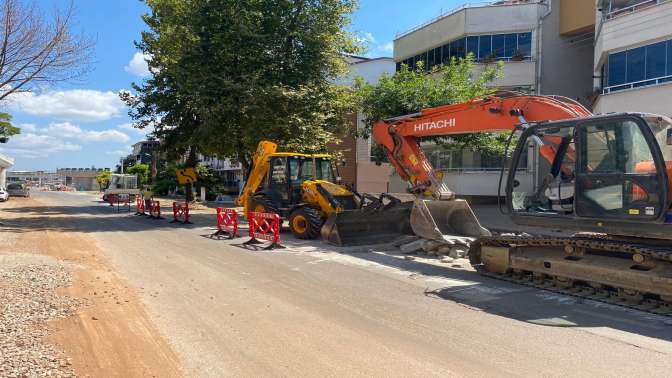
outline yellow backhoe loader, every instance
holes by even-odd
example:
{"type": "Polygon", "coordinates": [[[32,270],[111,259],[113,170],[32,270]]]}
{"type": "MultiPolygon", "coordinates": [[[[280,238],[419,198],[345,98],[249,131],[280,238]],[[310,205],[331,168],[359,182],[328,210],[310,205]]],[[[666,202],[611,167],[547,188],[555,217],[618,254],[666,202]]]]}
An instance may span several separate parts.
{"type": "Polygon", "coordinates": [[[244,207],[246,215],[249,211],[277,213],[283,220],[287,220],[293,234],[300,239],[314,239],[319,235],[324,222],[330,215],[348,210],[360,209],[363,203],[376,203],[379,199],[360,195],[353,190],[337,182],[334,166],[331,156],[326,154],[305,154],[293,152],[277,152],[278,145],[269,141],[260,141],[253,160],[253,165],[244,188],[236,204],[244,207]]]}

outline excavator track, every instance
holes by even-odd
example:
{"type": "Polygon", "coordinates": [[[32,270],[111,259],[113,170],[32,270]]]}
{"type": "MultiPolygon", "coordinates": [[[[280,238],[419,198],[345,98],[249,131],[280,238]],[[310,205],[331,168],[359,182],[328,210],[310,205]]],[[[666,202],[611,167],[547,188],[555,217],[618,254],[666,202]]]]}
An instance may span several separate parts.
{"type": "Polygon", "coordinates": [[[663,246],[654,246],[621,241],[597,236],[552,237],[507,235],[480,237],[472,244],[469,254],[471,262],[480,274],[493,278],[533,287],[549,291],[635,309],[659,315],[672,316],[672,248],[663,246]],[[630,278],[639,276],[643,277],[639,286],[630,278]],[[624,286],[618,286],[623,276],[624,286]],[[555,268],[558,264],[562,268],[555,268]]]}

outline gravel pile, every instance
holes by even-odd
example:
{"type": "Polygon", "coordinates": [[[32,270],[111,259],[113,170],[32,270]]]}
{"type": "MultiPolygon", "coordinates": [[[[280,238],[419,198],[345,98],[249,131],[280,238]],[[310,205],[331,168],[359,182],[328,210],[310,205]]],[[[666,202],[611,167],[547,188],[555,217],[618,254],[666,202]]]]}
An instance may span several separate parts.
{"type": "Polygon", "coordinates": [[[75,376],[69,362],[63,355],[47,344],[45,338],[48,333],[46,322],[50,320],[68,316],[74,313],[80,304],[77,300],[56,295],[55,289],[70,284],[71,276],[64,267],[56,265],[31,265],[0,266],[0,377],[70,377],[75,376]]]}

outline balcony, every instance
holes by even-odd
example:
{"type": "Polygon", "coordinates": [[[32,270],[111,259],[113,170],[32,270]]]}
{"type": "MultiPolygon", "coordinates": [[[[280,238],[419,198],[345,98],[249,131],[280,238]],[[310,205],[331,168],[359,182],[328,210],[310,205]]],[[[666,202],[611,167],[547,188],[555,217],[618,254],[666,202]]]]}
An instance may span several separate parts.
{"type": "Polygon", "coordinates": [[[630,14],[670,1],[671,0],[605,0],[602,4],[603,16],[605,20],[608,20],[630,14]]]}
{"type": "Polygon", "coordinates": [[[606,62],[609,54],[668,39],[672,36],[672,0],[624,1],[606,0],[602,5],[602,17],[598,21],[595,46],[595,58],[594,62],[595,72],[599,73],[600,69],[606,62]]]}

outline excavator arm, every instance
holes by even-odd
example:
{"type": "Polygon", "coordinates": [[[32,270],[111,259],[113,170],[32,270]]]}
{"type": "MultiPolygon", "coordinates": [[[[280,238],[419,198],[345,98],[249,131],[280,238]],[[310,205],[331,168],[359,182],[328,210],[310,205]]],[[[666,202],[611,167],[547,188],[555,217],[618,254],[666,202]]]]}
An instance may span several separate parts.
{"type": "MultiPolygon", "coordinates": [[[[411,183],[413,193],[430,198],[443,199],[453,199],[454,193],[447,188],[422,151],[418,141],[419,137],[446,136],[464,134],[511,131],[519,126],[525,127],[528,123],[578,118],[591,116],[593,114],[580,104],[570,99],[559,97],[512,94],[508,92],[476,99],[463,103],[424,109],[418,113],[378,122],[374,125],[372,133],[375,141],[383,147],[389,160],[402,179],[411,183]]],[[[556,153],[547,150],[542,146],[542,155],[551,156],[556,153]]]]}

